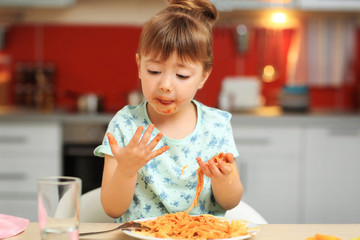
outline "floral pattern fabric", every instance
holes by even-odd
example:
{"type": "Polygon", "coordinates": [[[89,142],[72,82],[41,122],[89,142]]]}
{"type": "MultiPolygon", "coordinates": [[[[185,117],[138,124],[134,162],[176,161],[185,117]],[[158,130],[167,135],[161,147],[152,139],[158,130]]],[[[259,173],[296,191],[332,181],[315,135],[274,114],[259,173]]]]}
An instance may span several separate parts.
{"type": "MultiPolygon", "coordinates": [[[[169,138],[164,135],[155,149],[160,148],[165,145],[169,145],[169,150],[148,162],[144,167],[139,170],[137,180],[133,201],[128,209],[116,222],[124,222],[136,219],[160,216],[164,214],[182,211],[186,211],[191,205],[195,197],[197,181],[197,176],[196,171],[199,167],[196,161],[196,157],[201,157],[203,161],[207,161],[215,155],[221,152],[230,152],[236,157],[239,155],[234,141],[230,122],[231,118],[231,113],[208,107],[194,100],[193,101],[197,108],[198,120],[195,130],[187,137],[179,140],[169,138]],[[186,165],[188,166],[183,170],[186,165]]],[[[127,145],[138,127],[142,125],[145,131],[151,122],[147,114],[146,107],[146,102],[136,106],[126,106],[117,113],[110,122],[107,131],[111,133],[116,139],[119,146],[123,147],[127,145]]],[[[221,216],[225,213],[224,209],[216,203],[212,191],[210,179],[204,176],[204,187],[199,198],[198,205],[191,210],[190,214],[194,215],[205,214],[210,214],[221,216]]],[[[101,145],[94,150],[95,155],[102,157],[106,154],[113,156],[106,134],[101,145]]],[[[155,137],[159,130],[155,128],[151,138],[155,137]]]]}

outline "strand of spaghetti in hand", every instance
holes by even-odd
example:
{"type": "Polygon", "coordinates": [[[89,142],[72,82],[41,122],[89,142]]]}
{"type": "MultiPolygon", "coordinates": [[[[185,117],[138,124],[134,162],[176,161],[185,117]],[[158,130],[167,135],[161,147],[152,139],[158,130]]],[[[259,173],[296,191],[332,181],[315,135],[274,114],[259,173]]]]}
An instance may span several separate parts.
{"type": "Polygon", "coordinates": [[[141,138],[143,127],[139,126],[136,131],[132,138],[129,142],[126,147],[119,147],[116,140],[114,136],[109,133],[107,135],[110,145],[111,150],[113,154],[117,161],[119,167],[125,170],[127,175],[131,176],[135,175],[140,168],[144,166],[152,159],[168,150],[169,148],[167,145],[155,150],[154,149],[162,138],[163,134],[159,132],[150,142],[151,135],[155,126],[151,123],[141,138]]]}
{"type": "Polygon", "coordinates": [[[192,210],[194,206],[197,206],[198,201],[199,197],[204,185],[204,179],[203,181],[204,175],[204,174],[201,169],[202,168],[198,168],[197,171],[198,180],[196,188],[196,194],[193,202],[189,209],[185,212],[188,213],[192,210]]]}
{"type": "Polygon", "coordinates": [[[199,157],[196,158],[199,165],[202,171],[207,177],[212,178],[222,178],[227,177],[231,174],[229,182],[231,184],[232,181],[234,176],[234,169],[232,165],[235,161],[234,157],[232,153],[224,153],[222,152],[217,155],[213,156],[208,162],[203,162],[201,158],[199,157]]]}
{"type": "MultiPolygon", "coordinates": [[[[222,153],[222,152],[217,155],[213,156],[208,162],[203,162],[200,157],[196,158],[198,163],[200,167],[197,170],[198,181],[196,188],[196,194],[193,202],[189,209],[185,212],[190,212],[194,206],[198,206],[197,205],[199,197],[204,185],[204,173],[208,178],[216,177],[221,178],[219,177],[224,177],[231,174],[229,183],[231,184],[234,174],[234,169],[232,165],[231,165],[234,161],[233,154],[229,153],[222,153]],[[214,175],[213,173],[214,172],[218,175],[214,175]],[[203,172],[206,171],[206,173],[203,172]]],[[[183,169],[184,170],[185,166],[183,169]]]]}

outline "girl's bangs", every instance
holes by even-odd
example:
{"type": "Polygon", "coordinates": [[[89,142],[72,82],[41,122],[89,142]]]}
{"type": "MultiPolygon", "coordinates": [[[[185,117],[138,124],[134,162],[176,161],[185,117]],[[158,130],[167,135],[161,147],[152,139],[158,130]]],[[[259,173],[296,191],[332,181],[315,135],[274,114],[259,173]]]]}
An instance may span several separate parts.
{"type": "Polygon", "coordinates": [[[143,45],[142,53],[146,55],[151,55],[164,61],[168,59],[172,53],[176,53],[178,57],[184,61],[201,61],[207,58],[206,43],[200,35],[196,37],[197,33],[192,32],[188,29],[181,28],[180,32],[178,28],[171,28],[165,29],[163,28],[156,32],[154,32],[153,36],[146,36],[146,44],[143,45]]]}

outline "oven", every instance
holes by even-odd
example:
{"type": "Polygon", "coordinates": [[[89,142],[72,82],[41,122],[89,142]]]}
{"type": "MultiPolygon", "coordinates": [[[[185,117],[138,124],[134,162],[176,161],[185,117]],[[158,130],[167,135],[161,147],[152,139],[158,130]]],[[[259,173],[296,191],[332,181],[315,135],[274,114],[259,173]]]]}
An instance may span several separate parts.
{"type": "Polygon", "coordinates": [[[68,176],[74,176],[82,179],[82,192],[83,194],[91,190],[101,186],[104,159],[93,155],[93,152],[96,147],[101,144],[108,125],[101,123],[65,122],[63,128],[64,129],[63,136],[63,165],[63,175],[68,176]]]}

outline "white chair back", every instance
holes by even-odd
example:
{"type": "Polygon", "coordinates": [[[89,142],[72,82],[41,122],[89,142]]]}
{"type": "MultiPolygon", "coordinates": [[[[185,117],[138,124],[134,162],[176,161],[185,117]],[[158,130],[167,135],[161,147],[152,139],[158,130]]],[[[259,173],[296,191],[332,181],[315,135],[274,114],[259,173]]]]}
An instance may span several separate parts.
{"type": "Polygon", "coordinates": [[[100,198],[101,194],[101,188],[96,188],[86,193],[81,196],[80,213],[80,222],[86,222],[109,223],[114,222],[114,219],[108,216],[104,211],[101,202],[100,198]]]}
{"type": "Polygon", "coordinates": [[[249,205],[243,201],[241,201],[236,207],[226,212],[225,217],[229,219],[239,219],[246,220],[252,223],[259,224],[267,224],[267,221],[254,209],[249,205]]]}

